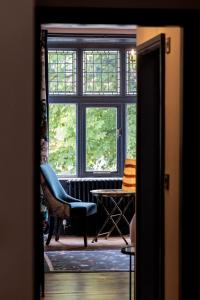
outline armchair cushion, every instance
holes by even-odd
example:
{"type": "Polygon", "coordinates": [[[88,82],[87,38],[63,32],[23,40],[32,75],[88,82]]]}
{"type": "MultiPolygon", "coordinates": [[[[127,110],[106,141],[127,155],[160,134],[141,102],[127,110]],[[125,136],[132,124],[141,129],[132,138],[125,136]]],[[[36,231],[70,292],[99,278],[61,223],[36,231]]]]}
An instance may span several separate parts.
{"type": "Polygon", "coordinates": [[[71,216],[89,216],[97,212],[97,206],[93,204],[95,203],[85,202],[80,202],[82,203],[76,202],[74,202],[69,204],[71,208],[71,216]]]}

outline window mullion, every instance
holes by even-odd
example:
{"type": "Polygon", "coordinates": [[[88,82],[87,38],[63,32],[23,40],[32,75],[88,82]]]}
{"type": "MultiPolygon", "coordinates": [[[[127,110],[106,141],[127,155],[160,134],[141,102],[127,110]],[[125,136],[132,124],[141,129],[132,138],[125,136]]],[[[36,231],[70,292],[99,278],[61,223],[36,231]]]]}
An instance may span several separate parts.
{"type": "Polygon", "coordinates": [[[81,163],[82,177],[87,177],[86,166],[86,110],[87,106],[88,105],[85,104],[81,105],[82,109],[82,118],[81,122],[82,126],[81,130],[82,138],[82,144],[81,146],[82,150],[81,163]]]}
{"type": "MultiPolygon", "coordinates": [[[[83,172],[84,172],[83,168],[84,152],[84,144],[85,144],[83,136],[84,136],[83,123],[83,106],[77,98],[77,112],[78,110],[77,119],[77,155],[78,153],[77,160],[77,176],[79,177],[83,177],[83,172]]],[[[81,48],[77,49],[77,94],[78,98],[81,98],[83,94],[83,52],[81,48]]]]}
{"type": "Polygon", "coordinates": [[[83,105],[79,104],[77,104],[77,176],[79,177],[83,177],[83,172],[84,172],[83,168],[84,154],[84,143],[85,145],[84,138],[84,130],[83,126],[84,118],[83,105]]]}
{"type": "Polygon", "coordinates": [[[118,156],[117,155],[118,163],[118,168],[119,176],[122,176],[123,174],[123,166],[125,158],[125,122],[126,124],[125,115],[125,106],[126,105],[122,104],[118,107],[118,128],[120,128],[121,134],[119,138],[118,139],[118,146],[117,150],[118,156]]]}
{"type": "Polygon", "coordinates": [[[83,50],[81,49],[77,49],[77,94],[79,97],[83,95],[83,50]]]}
{"type": "Polygon", "coordinates": [[[126,54],[125,49],[121,49],[120,54],[120,88],[121,86],[120,91],[120,95],[124,97],[126,93],[126,54]]]}
{"type": "Polygon", "coordinates": [[[126,158],[126,138],[127,140],[126,133],[126,128],[127,118],[126,109],[126,105],[124,102],[122,105],[121,112],[122,128],[122,139],[121,156],[121,165],[122,169],[121,170],[121,174],[124,175],[122,174],[124,167],[124,162],[126,158]]]}

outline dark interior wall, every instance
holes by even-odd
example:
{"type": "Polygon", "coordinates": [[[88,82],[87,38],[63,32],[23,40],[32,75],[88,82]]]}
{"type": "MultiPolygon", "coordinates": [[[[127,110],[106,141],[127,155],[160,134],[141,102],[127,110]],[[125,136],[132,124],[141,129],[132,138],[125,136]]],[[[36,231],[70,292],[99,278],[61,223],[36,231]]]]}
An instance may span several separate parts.
{"type": "Polygon", "coordinates": [[[0,134],[1,138],[0,143],[0,229],[1,233],[0,250],[1,263],[0,272],[0,299],[12,300],[10,299],[33,300],[33,277],[32,273],[33,269],[32,265],[33,259],[33,154],[34,150],[33,143],[33,121],[34,117],[33,110],[33,53],[34,49],[33,40],[33,11],[32,0],[27,0],[13,1],[8,0],[1,1],[0,14],[0,79],[0,134]]]}
{"type": "MultiPolygon", "coordinates": [[[[198,31],[198,49],[200,49],[200,24],[199,22],[198,31]]],[[[198,67],[199,73],[198,78],[198,82],[200,82],[200,57],[198,60],[198,67]]],[[[200,178],[200,158],[198,161],[198,178],[200,178]]],[[[200,260],[199,258],[198,265],[198,280],[200,277],[200,260]]],[[[199,187],[198,194],[198,199],[200,199],[200,180],[198,180],[198,189],[199,187]]],[[[200,233],[200,217],[198,219],[198,233],[200,233]]],[[[198,84],[198,97],[200,100],[200,84],[198,84]]],[[[199,217],[200,215],[200,201],[198,201],[198,211],[199,217]]],[[[198,294],[200,298],[200,284],[198,284],[198,294]]],[[[200,118],[198,118],[199,122],[198,125],[199,131],[200,133],[200,118]]],[[[200,149],[200,139],[199,137],[198,144],[198,149],[200,149]]],[[[200,116],[200,102],[198,102],[199,103],[198,110],[200,116]]],[[[200,249],[200,240],[199,238],[198,245],[198,249],[200,249]]],[[[200,236],[200,234],[197,235],[200,236]]]]}
{"type": "Polygon", "coordinates": [[[143,1],[122,1],[109,1],[105,2],[75,1],[72,2],[59,0],[56,2],[49,0],[38,0],[37,5],[46,8],[53,8],[50,12],[51,16],[55,15],[55,8],[61,7],[66,8],[62,15],[62,20],[66,23],[66,18],[73,23],[88,23],[101,23],[103,18],[105,23],[120,23],[125,20],[126,24],[133,24],[159,26],[170,25],[168,24],[178,25],[187,23],[188,37],[187,51],[184,50],[184,56],[187,52],[187,65],[185,70],[190,70],[185,77],[184,85],[188,85],[188,88],[183,87],[186,90],[184,100],[184,129],[183,136],[184,152],[181,161],[184,160],[184,177],[182,182],[184,186],[182,195],[183,203],[180,220],[184,225],[180,234],[181,238],[181,247],[183,252],[180,263],[182,266],[183,275],[181,278],[181,285],[176,289],[180,288],[181,300],[189,299],[190,295],[197,294],[198,284],[197,286],[199,268],[197,267],[198,257],[199,232],[198,227],[199,202],[199,193],[197,185],[199,178],[199,167],[198,169],[199,158],[198,145],[199,133],[197,120],[200,112],[198,103],[200,99],[200,94],[197,90],[197,78],[200,78],[200,67],[197,71],[197,65],[193,60],[197,60],[199,51],[196,44],[197,38],[200,42],[200,38],[195,28],[199,25],[199,11],[195,10],[186,10],[187,7],[192,9],[199,8],[200,4],[195,1],[186,2],[170,1],[165,1],[159,4],[155,1],[151,1],[151,8],[176,8],[179,10],[156,10],[150,11],[149,3],[147,4],[143,1]],[[120,9],[110,10],[106,12],[100,9],[105,7],[114,8],[124,8],[124,10],[120,9]],[[134,9],[127,10],[126,8],[138,8],[144,7],[145,11],[140,10],[138,15],[134,9]],[[195,280],[192,279],[192,269],[195,265],[195,280]],[[92,10],[86,9],[92,7],[98,8],[93,15],[92,10]],[[70,16],[66,16],[68,7],[70,16]],[[89,22],[86,15],[89,10],[89,22]],[[195,169],[190,177],[192,167],[195,169]],[[192,16],[193,22],[188,23],[192,16]],[[195,51],[188,51],[189,47],[195,51]],[[187,84],[192,81],[194,82],[190,85],[187,84]],[[190,56],[192,62],[190,65],[190,56]]]}
{"type": "MultiPolygon", "coordinates": [[[[0,29],[1,48],[0,63],[1,69],[0,82],[1,90],[0,99],[1,103],[0,110],[1,115],[0,120],[1,143],[0,152],[1,169],[0,178],[0,214],[1,244],[0,251],[1,257],[0,280],[0,298],[8,300],[18,299],[22,300],[33,299],[32,279],[32,263],[34,247],[32,235],[34,192],[34,174],[33,157],[34,147],[33,143],[34,137],[33,127],[34,115],[34,83],[33,76],[34,54],[33,56],[34,46],[33,40],[34,34],[34,20],[33,16],[34,12],[34,0],[21,0],[15,1],[7,0],[1,1],[0,18],[0,29]],[[12,182],[12,189],[9,183],[12,182]]],[[[81,7],[91,5],[91,6],[130,7],[130,3],[136,7],[142,6],[146,8],[161,7],[161,2],[164,8],[172,6],[179,8],[187,7],[194,8],[200,7],[200,1],[175,1],[171,0],[159,1],[138,0],[133,1],[127,0],[114,0],[110,1],[106,0],[92,1],[75,0],[71,1],[47,0],[39,0],[36,5],[59,6],[76,6],[81,7]]],[[[196,299],[200,299],[197,295],[196,299]]]]}
{"type": "Polygon", "coordinates": [[[110,1],[104,0],[70,0],[56,0],[58,1],[52,0],[36,0],[37,5],[43,6],[68,7],[113,7],[118,8],[116,7],[125,8],[171,8],[175,9],[179,8],[200,8],[200,4],[199,1],[193,0],[189,1],[187,0],[169,0],[165,1],[155,0],[148,1],[150,0],[137,0],[133,1],[129,0],[108,0],[110,1]]]}

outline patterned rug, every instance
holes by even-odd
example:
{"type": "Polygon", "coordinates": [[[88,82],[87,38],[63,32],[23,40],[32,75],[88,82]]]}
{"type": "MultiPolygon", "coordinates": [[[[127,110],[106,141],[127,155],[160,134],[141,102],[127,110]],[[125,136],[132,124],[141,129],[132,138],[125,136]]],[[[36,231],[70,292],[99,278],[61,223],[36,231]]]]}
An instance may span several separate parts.
{"type": "MultiPolygon", "coordinates": [[[[45,263],[45,272],[113,272],[118,272],[129,271],[129,265],[130,259],[129,255],[122,254],[120,250],[96,250],[98,251],[92,250],[93,251],[88,250],[84,251],[48,251],[44,253],[45,263]]],[[[134,269],[134,258],[132,255],[132,272],[134,269]]]]}

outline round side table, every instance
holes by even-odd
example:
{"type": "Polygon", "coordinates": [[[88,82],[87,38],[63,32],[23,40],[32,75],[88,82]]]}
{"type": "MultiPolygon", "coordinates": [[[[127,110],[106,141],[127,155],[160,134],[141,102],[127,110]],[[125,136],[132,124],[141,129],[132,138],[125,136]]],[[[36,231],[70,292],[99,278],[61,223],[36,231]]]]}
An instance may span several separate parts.
{"type": "Polygon", "coordinates": [[[132,256],[135,255],[135,247],[131,246],[126,246],[121,248],[121,253],[128,255],[129,255],[130,259],[129,272],[129,299],[131,300],[132,298],[132,287],[131,289],[132,285],[131,287],[132,281],[132,256]]]}

